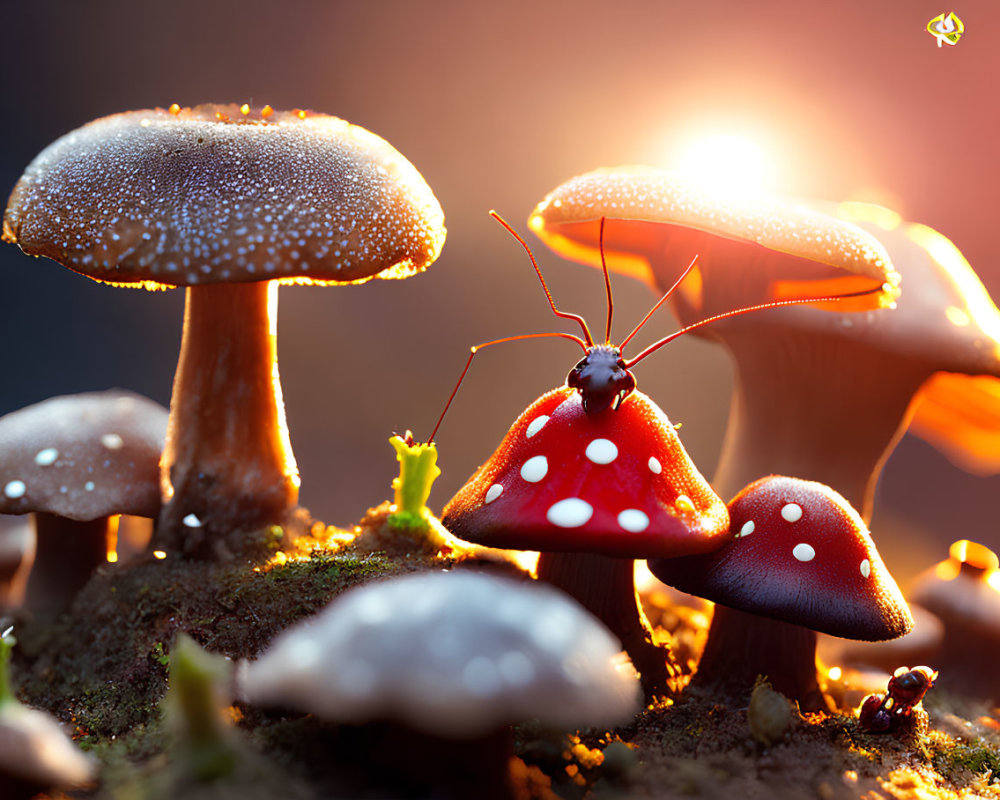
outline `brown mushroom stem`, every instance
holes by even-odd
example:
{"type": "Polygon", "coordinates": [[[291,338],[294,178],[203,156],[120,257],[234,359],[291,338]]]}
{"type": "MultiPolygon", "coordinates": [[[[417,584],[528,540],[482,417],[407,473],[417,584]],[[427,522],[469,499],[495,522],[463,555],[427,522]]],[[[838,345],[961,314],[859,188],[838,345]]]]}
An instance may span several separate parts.
{"type": "Polygon", "coordinates": [[[732,497],[751,482],[772,473],[822,482],[843,495],[861,514],[866,523],[870,521],[875,484],[886,459],[910,422],[912,398],[932,370],[920,363],[903,364],[874,352],[862,342],[776,331],[755,333],[753,344],[735,337],[727,342],[736,366],[735,385],[727,429],[713,486],[722,497],[732,497]]]}
{"type": "Polygon", "coordinates": [[[818,682],[815,656],[816,632],[806,628],[717,605],[704,651],[690,686],[707,691],[715,696],[747,700],[758,676],[764,676],[775,690],[796,701],[803,711],[830,710],[818,682]]]}
{"type": "Polygon", "coordinates": [[[280,521],[297,502],[299,481],[286,426],[277,366],[276,331],[277,282],[273,281],[187,288],[182,344],[173,389],[165,448],[161,462],[161,483],[164,501],[153,543],[159,548],[191,555],[220,554],[225,538],[236,531],[251,531],[280,521]]]}
{"type": "Polygon", "coordinates": [[[87,582],[97,568],[107,562],[107,542],[111,527],[111,518],[103,517],[88,521],[78,521],[38,511],[33,516],[36,543],[34,559],[25,590],[24,610],[37,620],[52,621],[61,613],[68,610],[74,598],[87,582]]]}
{"type": "Polygon", "coordinates": [[[674,672],[670,664],[671,656],[669,649],[655,644],[647,619],[639,604],[634,585],[634,560],[584,553],[542,552],[539,557],[536,569],[537,577],[570,595],[601,621],[621,642],[640,675],[644,691],[648,697],[673,694],[669,682],[674,672]]]}

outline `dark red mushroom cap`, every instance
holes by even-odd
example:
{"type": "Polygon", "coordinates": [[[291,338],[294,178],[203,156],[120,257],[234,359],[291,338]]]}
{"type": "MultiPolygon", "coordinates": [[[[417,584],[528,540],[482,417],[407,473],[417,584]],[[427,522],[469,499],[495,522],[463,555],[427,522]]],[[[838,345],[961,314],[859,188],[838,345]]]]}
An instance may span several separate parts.
{"type": "Polygon", "coordinates": [[[47,257],[99,281],[152,288],[277,279],[283,283],[359,282],[374,277],[406,277],[434,262],[446,238],[441,207],[419,172],[391,144],[363,128],[331,116],[309,112],[275,112],[212,104],[195,107],[131,111],[98,119],[60,138],[37,156],[13,190],[3,222],[3,240],[17,243],[26,253],[47,257]]]}
{"type": "Polygon", "coordinates": [[[83,522],[115,514],[156,517],[161,505],[158,463],[163,447],[168,411],[153,401],[125,390],[108,391],[55,397],[0,417],[0,514],[43,512],[83,522]]]}
{"type": "Polygon", "coordinates": [[[898,588],[881,559],[860,516],[841,495],[821,483],[780,476],[768,476],[749,485],[728,504],[733,537],[729,544],[708,555],[674,559],[657,559],[650,562],[652,573],[669,585],[735,609],[769,617],[840,637],[878,641],[903,636],[914,624],[898,588]]]}
{"type": "Polygon", "coordinates": [[[645,395],[635,390],[616,410],[585,414],[579,392],[565,386],[543,395],[519,417],[491,457],[445,507],[441,521],[455,536],[491,547],[547,551],[589,552],[628,558],[666,557],[705,552],[717,547],[726,539],[727,509],[690,460],[666,415],[645,395]]]}

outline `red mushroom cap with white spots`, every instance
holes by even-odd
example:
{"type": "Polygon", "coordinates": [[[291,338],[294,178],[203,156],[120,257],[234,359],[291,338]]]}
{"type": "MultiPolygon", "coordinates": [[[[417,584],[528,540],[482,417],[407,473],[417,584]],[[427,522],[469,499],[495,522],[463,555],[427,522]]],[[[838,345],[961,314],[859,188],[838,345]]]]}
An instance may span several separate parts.
{"type": "Polygon", "coordinates": [[[588,552],[627,558],[670,557],[708,552],[725,542],[728,520],[726,507],[697,470],[662,410],[641,392],[635,391],[616,409],[588,415],[583,411],[579,392],[563,386],[540,397],[515,422],[496,451],[445,507],[441,522],[457,537],[491,547],[545,551],[588,552]]]}
{"type": "Polygon", "coordinates": [[[649,562],[652,572],[664,583],[736,609],[769,617],[844,638],[881,641],[902,636],[914,627],[912,617],[899,589],[883,563],[861,517],[840,494],[821,483],[780,476],[768,476],[749,485],[728,504],[733,541],[710,555],[649,562]]]}

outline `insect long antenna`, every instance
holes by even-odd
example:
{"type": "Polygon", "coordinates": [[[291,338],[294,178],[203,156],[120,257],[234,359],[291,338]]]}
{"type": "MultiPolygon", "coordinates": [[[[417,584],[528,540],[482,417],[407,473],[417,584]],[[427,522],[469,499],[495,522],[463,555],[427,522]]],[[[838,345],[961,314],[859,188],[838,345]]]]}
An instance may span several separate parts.
{"type": "Polygon", "coordinates": [[[608,267],[606,263],[604,245],[605,216],[600,218],[599,237],[599,247],[603,274],[605,282],[607,301],[607,314],[606,331],[604,343],[608,345],[610,341],[613,313],[613,299],[608,267]]]}
{"type": "Polygon", "coordinates": [[[471,365],[473,358],[480,350],[497,344],[526,339],[556,337],[568,339],[579,344],[586,354],[588,346],[593,346],[592,341],[589,345],[582,339],[572,334],[561,332],[548,332],[546,333],[525,334],[498,339],[479,344],[470,348],[470,354],[464,367],[427,442],[429,444],[433,443],[435,437],[445,416],[449,409],[471,365]]]}
{"type": "Polygon", "coordinates": [[[714,315],[685,327],[650,345],[637,355],[625,362],[625,368],[630,369],[636,364],[666,344],[687,333],[723,319],[737,316],[756,311],[780,307],[832,301],[862,296],[882,291],[882,287],[875,288],[838,295],[808,298],[799,298],[765,303],[741,308],[714,315]]]}
{"type": "Polygon", "coordinates": [[[623,351],[625,347],[657,310],[665,303],[696,265],[699,255],[695,255],[691,262],[673,284],[628,335],[623,341],[619,347],[619,351],[623,351]]]}
{"type": "Polygon", "coordinates": [[[594,343],[588,327],[584,319],[579,315],[568,312],[560,311],[556,306],[540,269],[529,247],[525,241],[495,210],[491,210],[489,215],[496,220],[519,242],[526,252],[541,283],[547,299],[552,311],[556,316],[576,321],[581,327],[586,346],[592,347],[594,343]]]}

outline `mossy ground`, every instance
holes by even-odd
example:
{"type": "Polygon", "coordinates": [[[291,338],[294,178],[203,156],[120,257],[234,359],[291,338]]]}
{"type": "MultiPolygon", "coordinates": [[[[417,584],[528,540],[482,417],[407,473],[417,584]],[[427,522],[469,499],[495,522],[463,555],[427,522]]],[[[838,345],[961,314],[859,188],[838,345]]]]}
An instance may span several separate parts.
{"type": "MultiPolygon", "coordinates": [[[[185,631],[207,650],[235,659],[255,657],[283,628],[318,611],[338,594],[358,584],[416,570],[452,568],[468,557],[476,567],[518,572],[509,562],[458,552],[436,553],[386,526],[387,506],[374,509],[364,521],[365,535],[315,539],[299,557],[276,557],[264,564],[218,564],[154,558],[126,566],[109,565],[94,577],[56,627],[43,628],[20,623],[14,670],[21,700],[56,713],[102,762],[102,787],[89,793],[117,799],[319,797],[421,796],[419,790],[382,765],[373,770],[369,756],[379,748],[371,730],[330,727],[311,717],[234,705],[228,712],[239,735],[239,767],[226,778],[205,786],[189,780],[172,760],[171,736],[159,705],[166,690],[169,655],[178,632],[185,631]]],[[[907,798],[1000,797],[1000,724],[992,710],[930,692],[928,702],[932,731],[887,735],[865,734],[851,714],[797,716],[790,732],[770,747],[761,746],[750,734],[746,706],[719,705],[714,698],[690,693],[677,702],[649,707],[628,727],[614,731],[584,731],[576,735],[544,731],[529,723],[515,729],[516,774],[521,798],[659,798],[663,797],[746,798],[907,798]]],[[[668,637],[677,643],[697,639],[697,632],[681,630],[693,617],[679,614],[668,637]]],[[[445,769],[455,753],[436,752],[445,769]]]]}

